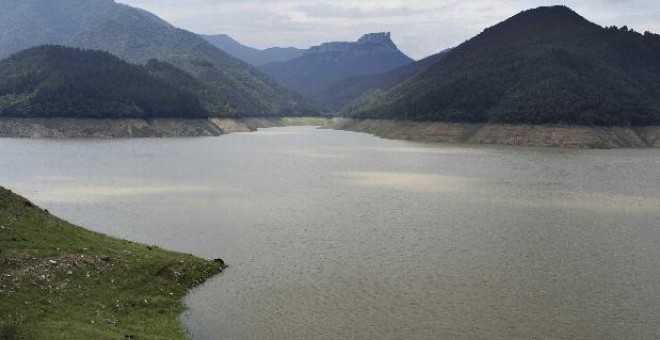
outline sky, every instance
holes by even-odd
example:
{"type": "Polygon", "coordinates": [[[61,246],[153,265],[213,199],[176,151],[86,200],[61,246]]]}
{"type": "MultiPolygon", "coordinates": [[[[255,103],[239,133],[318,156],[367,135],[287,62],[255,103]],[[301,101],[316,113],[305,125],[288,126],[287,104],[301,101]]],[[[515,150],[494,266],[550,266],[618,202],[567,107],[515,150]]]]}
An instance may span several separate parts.
{"type": "Polygon", "coordinates": [[[116,0],[120,2],[150,11],[178,27],[201,34],[228,34],[245,45],[260,48],[291,46],[305,48],[331,41],[354,41],[364,34],[374,32],[392,32],[392,38],[402,51],[416,60],[457,45],[486,29],[526,9],[557,4],[567,5],[589,20],[603,26],[627,26],[640,32],[649,31],[660,34],[660,0],[572,0],[558,1],[536,0],[116,0]]]}

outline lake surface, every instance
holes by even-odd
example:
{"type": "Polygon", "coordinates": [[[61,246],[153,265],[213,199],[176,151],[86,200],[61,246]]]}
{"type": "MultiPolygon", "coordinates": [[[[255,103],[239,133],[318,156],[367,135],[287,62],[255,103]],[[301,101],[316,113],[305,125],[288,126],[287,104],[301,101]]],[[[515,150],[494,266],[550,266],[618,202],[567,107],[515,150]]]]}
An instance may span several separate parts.
{"type": "Polygon", "coordinates": [[[192,293],[186,301],[192,310],[182,317],[196,339],[659,339],[660,331],[660,150],[571,150],[510,147],[429,145],[379,139],[365,134],[289,126],[215,138],[115,140],[0,140],[0,184],[24,195],[63,218],[100,232],[211,258],[222,257],[231,265],[226,271],[192,293]]]}

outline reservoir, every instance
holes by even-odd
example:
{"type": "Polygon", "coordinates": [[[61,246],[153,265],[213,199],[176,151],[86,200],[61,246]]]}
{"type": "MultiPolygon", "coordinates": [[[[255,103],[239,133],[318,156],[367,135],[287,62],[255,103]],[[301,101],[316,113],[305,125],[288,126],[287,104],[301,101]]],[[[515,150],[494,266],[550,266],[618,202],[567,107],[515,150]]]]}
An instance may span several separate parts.
{"type": "Polygon", "coordinates": [[[210,258],[222,257],[231,267],[187,296],[188,312],[181,317],[193,339],[660,339],[660,149],[582,150],[522,147],[433,145],[380,139],[366,134],[301,127],[285,127],[207,138],[97,140],[75,139],[63,140],[0,139],[0,184],[26,197],[56,215],[93,230],[115,236],[210,258]]]}

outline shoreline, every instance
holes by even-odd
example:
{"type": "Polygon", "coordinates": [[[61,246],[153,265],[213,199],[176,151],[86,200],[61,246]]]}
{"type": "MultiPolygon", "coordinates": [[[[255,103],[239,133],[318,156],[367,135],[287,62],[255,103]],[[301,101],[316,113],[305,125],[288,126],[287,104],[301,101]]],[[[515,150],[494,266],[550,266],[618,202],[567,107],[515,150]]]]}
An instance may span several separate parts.
{"type": "Polygon", "coordinates": [[[104,139],[127,138],[163,138],[186,137],[212,137],[230,133],[243,132],[253,132],[260,128],[277,127],[299,125],[324,125],[330,120],[322,117],[255,117],[233,118],[184,119],[168,118],[146,119],[109,119],[87,118],[25,118],[3,117],[0,120],[0,138],[64,139],[73,138],[89,138],[104,139]]]}
{"type": "Polygon", "coordinates": [[[233,133],[253,132],[262,128],[293,126],[320,126],[323,128],[368,133],[382,138],[435,143],[466,144],[487,144],[571,148],[587,148],[598,149],[660,147],[660,126],[632,127],[596,127],[582,126],[455,123],[318,117],[244,117],[240,118],[177,119],[99,119],[77,118],[0,118],[0,138],[66,139],[71,138],[91,138],[100,139],[135,138],[213,137],[233,133]]]}
{"type": "Polygon", "coordinates": [[[462,144],[489,144],[523,146],[573,148],[611,149],[618,148],[660,148],[660,126],[636,127],[599,127],[548,125],[524,125],[457,123],[405,121],[366,119],[338,118],[322,128],[368,133],[382,138],[420,142],[462,144]]]}

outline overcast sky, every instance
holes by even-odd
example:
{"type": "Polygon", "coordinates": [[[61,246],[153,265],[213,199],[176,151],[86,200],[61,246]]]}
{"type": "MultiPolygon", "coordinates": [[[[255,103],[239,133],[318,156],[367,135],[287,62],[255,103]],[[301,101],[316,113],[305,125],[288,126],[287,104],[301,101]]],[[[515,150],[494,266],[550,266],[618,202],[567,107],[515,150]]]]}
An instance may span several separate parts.
{"type": "Polygon", "coordinates": [[[489,27],[523,10],[545,5],[566,4],[588,19],[600,25],[626,25],[640,32],[649,31],[660,33],[660,0],[579,0],[557,1],[533,0],[317,0],[116,0],[121,2],[150,11],[178,27],[198,33],[209,34],[226,33],[245,45],[260,48],[277,46],[284,47],[292,46],[304,48],[329,41],[355,41],[364,33],[390,31],[395,42],[402,50],[413,58],[418,59],[459,44],[489,27]]]}

